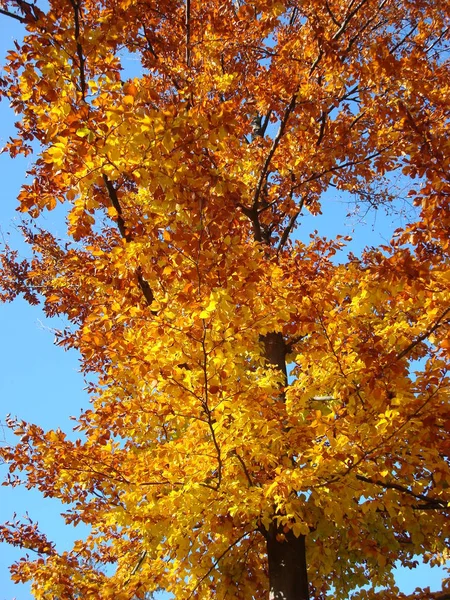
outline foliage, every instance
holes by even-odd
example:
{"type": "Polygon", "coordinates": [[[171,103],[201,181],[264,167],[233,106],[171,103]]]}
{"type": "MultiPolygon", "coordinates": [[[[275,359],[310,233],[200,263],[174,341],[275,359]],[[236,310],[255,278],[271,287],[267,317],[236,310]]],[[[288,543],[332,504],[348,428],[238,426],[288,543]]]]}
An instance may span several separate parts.
{"type": "Polygon", "coordinates": [[[38,553],[12,566],[14,581],[32,581],[35,598],[139,598],[161,588],[179,598],[264,598],[269,588],[266,542],[273,533],[279,545],[305,538],[310,591],[314,598],[348,599],[351,591],[369,582],[371,589],[354,598],[398,598],[391,571],[396,561],[412,566],[416,554],[436,563],[445,561],[449,527],[449,302],[450,156],[449,119],[449,3],[432,0],[284,0],[220,1],[176,0],[51,0],[45,10],[23,0],[1,0],[1,12],[24,23],[26,38],[10,52],[0,88],[20,117],[17,137],[6,146],[12,156],[38,150],[29,182],[19,194],[20,210],[30,217],[24,234],[34,253],[24,262],[8,249],[3,252],[1,278],[4,301],[24,292],[30,302],[42,301],[48,316],[65,315],[69,327],[58,335],[59,345],[80,351],[82,371],[97,378],[91,387],[92,407],[78,418],[79,440],[11,418],[8,424],[19,437],[18,445],[0,450],[10,469],[7,485],[24,485],[67,503],[66,523],[87,523],[91,534],[61,554],[33,522],[10,522],[0,529],[3,540],[38,553]],[[390,179],[396,171],[408,179],[409,193],[417,208],[416,220],[396,231],[390,242],[340,262],[336,256],[347,239],[299,238],[292,235],[303,214],[328,211],[326,191],[347,192],[373,207],[393,202],[390,179]],[[38,215],[60,203],[67,207],[68,240],[62,241],[38,225],[38,215]],[[132,53],[142,68],[137,76],[121,81],[121,60],[132,53]]]}

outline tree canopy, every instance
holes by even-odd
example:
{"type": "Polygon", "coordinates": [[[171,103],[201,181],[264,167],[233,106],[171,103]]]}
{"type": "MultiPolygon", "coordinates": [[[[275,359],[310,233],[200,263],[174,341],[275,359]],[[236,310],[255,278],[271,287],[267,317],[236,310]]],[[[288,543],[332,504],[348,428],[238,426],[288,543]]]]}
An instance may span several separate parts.
{"type": "MultiPolygon", "coordinates": [[[[22,293],[31,303],[42,303],[48,316],[64,315],[68,328],[57,333],[57,344],[80,352],[81,369],[90,379],[91,407],[78,417],[76,438],[10,417],[8,424],[18,436],[18,445],[0,448],[0,456],[10,466],[6,485],[35,488],[67,505],[66,523],[88,525],[90,533],[62,554],[33,521],[7,523],[0,528],[0,539],[38,553],[12,565],[13,580],[30,581],[36,599],[142,599],[162,588],[178,599],[401,599],[391,574],[395,563],[412,566],[417,555],[437,564],[446,561],[449,535],[449,450],[450,198],[449,75],[450,3],[434,0],[52,0],[40,6],[23,0],[0,0],[0,14],[23,22],[25,38],[9,52],[0,91],[19,115],[16,137],[6,145],[11,156],[34,153],[34,164],[17,200],[26,219],[23,231],[31,251],[28,259],[6,246],[1,253],[1,298],[7,302],[22,293]],[[416,212],[385,244],[345,258],[345,235],[329,241],[318,234],[302,239],[301,217],[331,210],[330,194],[348,194],[373,209],[397,206],[391,178],[401,174],[416,212]],[[67,208],[67,234],[62,240],[41,225],[39,214],[60,204],[67,208]],[[121,65],[129,54],[139,61],[139,72],[130,78],[121,65]]],[[[425,589],[420,599],[438,597],[425,589]]]]}

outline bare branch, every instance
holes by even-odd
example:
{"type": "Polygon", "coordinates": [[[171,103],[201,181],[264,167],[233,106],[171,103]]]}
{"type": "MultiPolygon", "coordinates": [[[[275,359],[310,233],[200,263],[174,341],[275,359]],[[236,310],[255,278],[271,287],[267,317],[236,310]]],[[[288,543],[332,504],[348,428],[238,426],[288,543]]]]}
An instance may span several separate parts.
{"type": "Polygon", "coordinates": [[[309,76],[311,76],[315,70],[319,63],[323,55],[323,49],[320,49],[318,56],[317,56],[312,65],[309,72],[309,76]]]}

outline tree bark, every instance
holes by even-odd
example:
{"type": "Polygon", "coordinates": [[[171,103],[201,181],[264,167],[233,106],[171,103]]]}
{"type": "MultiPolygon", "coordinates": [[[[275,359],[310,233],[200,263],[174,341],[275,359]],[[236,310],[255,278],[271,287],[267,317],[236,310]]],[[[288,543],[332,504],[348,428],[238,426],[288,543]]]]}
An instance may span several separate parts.
{"type": "Polygon", "coordinates": [[[281,532],[273,523],[267,532],[265,532],[269,569],[269,600],[309,600],[309,596],[307,570],[305,540],[305,536],[301,535],[297,539],[291,531],[284,534],[284,541],[277,539],[277,535],[280,536],[281,532]]]}
{"type": "MultiPolygon", "coordinates": [[[[260,337],[264,345],[264,355],[267,362],[278,369],[284,376],[284,384],[287,384],[287,375],[286,360],[287,348],[281,332],[272,332],[260,337]]],[[[284,401],[284,398],[280,399],[284,401]]]]}
{"type": "MultiPolygon", "coordinates": [[[[285,533],[272,522],[268,531],[262,530],[266,539],[269,570],[269,600],[309,600],[309,595],[306,558],[305,536],[295,537],[292,531],[285,533]]],[[[287,384],[286,356],[288,349],[281,333],[273,332],[261,337],[264,347],[264,354],[267,362],[278,369],[283,375],[284,385],[287,384]]],[[[280,393],[280,401],[285,401],[284,392],[280,393]]]]}

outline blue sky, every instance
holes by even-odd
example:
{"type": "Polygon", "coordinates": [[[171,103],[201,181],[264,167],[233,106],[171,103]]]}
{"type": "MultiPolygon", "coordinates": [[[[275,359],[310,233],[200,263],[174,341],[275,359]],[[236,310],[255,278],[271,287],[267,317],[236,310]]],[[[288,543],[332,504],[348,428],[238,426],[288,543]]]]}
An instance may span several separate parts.
{"type": "MultiPolygon", "coordinates": [[[[0,349],[0,423],[3,424],[8,413],[46,428],[60,427],[68,433],[74,425],[70,418],[79,414],[81,409],[88,406],[89,398],[84,390],[85,384],[78,368],[78,358],[75,352],[65,352],[53,345],[53,329],[63,328],[63,320],[47,321],[39,307],[32,307],[20,299],[11,304],[0,304],[0,330],[2,334],[0,349]]],[[[351,217],[346,216],[353,207],[329,196],[322,217],[303,219],[299,234],[306,240],[310,232],[317,228],[321,234],[331,237],[337,234],[350,235],[356,230],[356,235],[350,249],[357,254],[365,245],[383,243],[389,239],[391,231],[402,224],[402,216],[387,216],[380,211],[351,217]]],[[[20,517],[27,512],[56,543],[59,549],[69,548],[74,540],[82,536],[82,530],[66,526],[59,514],[60,506],[55,500],[41,498],[39,492],[0,487],[0,523],[10,519],[15,512],[20,517]]],[[[11,160],[4,153],[0,158],[1,195],[0,200],[0,244],[5,240],[18,249],[24,248],[17,227],[20,223],[20,214],[15,212],[16,198],[31,158],[11,160]]],[[[28,586],[14,585],[9,580],[8,565],[21,556],[22,552],[0,543],[0,600],[31,600],[28,586]]],[[[413,571],[399,570],[397,579],[401,590],[408,593],[418,586],[430,586],[432,590],[440,589],[442,570],[421,566],[413,571]]],[[[0,15],[0,65],[4,64],[3,58],[7,49],[13,47],[12,39],[21,35],[22,25],[0,15]]],[[[0,105],[0,148],[14,131],[13,124],[16,118],[4,101],[0,105]]],[[[52,230],[63,234],[61,222],[56,215],[48,214],[43,222],[52,230]]],[[[13,442],[11,434],[0,425],[0,444],[13,442]]],[[[0,476],[6,471],[0,467],[0,476]]]]}

